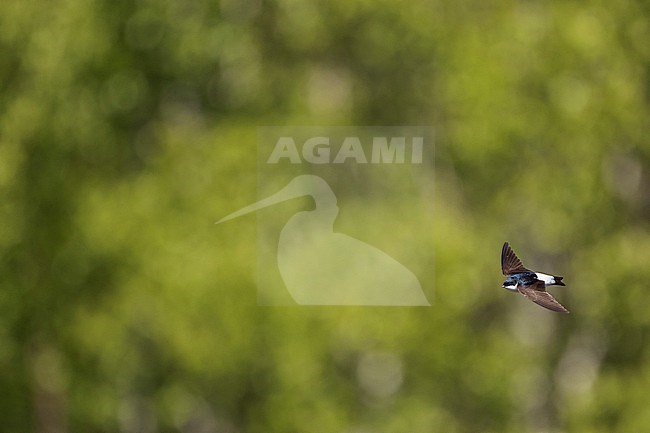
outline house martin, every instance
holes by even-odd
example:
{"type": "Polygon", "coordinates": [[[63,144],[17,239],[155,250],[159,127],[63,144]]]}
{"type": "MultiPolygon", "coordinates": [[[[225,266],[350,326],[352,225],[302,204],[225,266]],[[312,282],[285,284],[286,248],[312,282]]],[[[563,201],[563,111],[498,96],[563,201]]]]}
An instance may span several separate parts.
{"type": "Polygon", "coordinates": [[[543,307],[556,312],[569,313],[569,311],[556,300],[551,294],[546,291],[546,287],[553,285],[566,286],[562,281],[563,277],[556,276],[530,270],[524,267],[521,261],[516,255],[507,241],[502,247],[501,260],[502,273],[507,277],[502,287],[510,291],[516,292],[520,293],[533,302],[543,307]]]}

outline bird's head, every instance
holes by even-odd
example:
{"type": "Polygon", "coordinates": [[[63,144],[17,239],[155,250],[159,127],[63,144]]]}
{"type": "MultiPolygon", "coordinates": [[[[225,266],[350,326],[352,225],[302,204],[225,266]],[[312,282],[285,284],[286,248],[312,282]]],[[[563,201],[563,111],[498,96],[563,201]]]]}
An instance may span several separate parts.
{"type": "Polygon", "coordinates": [[[508,277],[507,277],[502,286],[502,287],[507,289],[510,290],[514,290],[517,284],[517,280],[514,277],[510,276],[508,277]]]}

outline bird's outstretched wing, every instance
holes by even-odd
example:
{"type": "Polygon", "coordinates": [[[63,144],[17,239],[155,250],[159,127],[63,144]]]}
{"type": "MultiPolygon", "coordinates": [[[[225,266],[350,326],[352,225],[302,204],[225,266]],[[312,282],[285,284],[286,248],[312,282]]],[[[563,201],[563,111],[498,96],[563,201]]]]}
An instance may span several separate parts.
{"type": "Polygon", "coordinates": [[[569,311],[563,306],[549,293],[545,289],[545,285],[543,281],[539,280],[538,281],[528,286],[518,286],[517,289],[520,293],[535,303],[550,310],[563,313],[569,313],[569,311]]]}
{"type": "Polygon", "coordinates": [[[502,248],[501,259],[501,263],[502,271],[505,276],[509,276],[515,273],[522,272],[532,272],[524,267],[520,259],[516,255],[510,246],[508,242],[505,242],[502,248]]]}

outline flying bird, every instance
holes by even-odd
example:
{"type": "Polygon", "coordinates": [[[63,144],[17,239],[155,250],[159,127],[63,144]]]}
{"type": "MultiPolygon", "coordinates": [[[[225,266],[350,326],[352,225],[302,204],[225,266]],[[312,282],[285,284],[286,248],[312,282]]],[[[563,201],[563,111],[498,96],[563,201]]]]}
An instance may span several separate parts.
{"type": "Polygon", "coordinates": [[[562,281],[563,277],[556,276],[530,270],[524,267],[521,261],[516,255],[507,241],[502,247],[501,260],[502,273],[507,277],[502,287],[510,291],[516,292],[520,293],[533,302],[543,307],[556,312],[569,313],[569,311],[556,300],[551,294],[546,291],[546,287],[553,285],[566,286],[562,281]]]}

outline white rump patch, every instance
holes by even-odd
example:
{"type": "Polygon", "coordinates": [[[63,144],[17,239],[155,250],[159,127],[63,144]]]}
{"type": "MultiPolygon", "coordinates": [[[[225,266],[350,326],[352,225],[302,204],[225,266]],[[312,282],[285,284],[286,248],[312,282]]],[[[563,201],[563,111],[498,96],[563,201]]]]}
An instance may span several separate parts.
{"type": "Polygon", "coordinates": [[[538,272],[534,272],[536,273],[538,279],[544,281],[544,282],[546,286],[551,285],[556,283],[555,278],[554,276],[538,272]]]}

